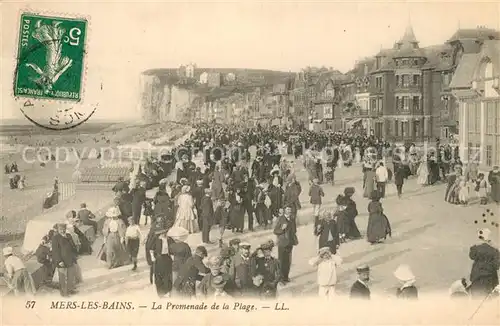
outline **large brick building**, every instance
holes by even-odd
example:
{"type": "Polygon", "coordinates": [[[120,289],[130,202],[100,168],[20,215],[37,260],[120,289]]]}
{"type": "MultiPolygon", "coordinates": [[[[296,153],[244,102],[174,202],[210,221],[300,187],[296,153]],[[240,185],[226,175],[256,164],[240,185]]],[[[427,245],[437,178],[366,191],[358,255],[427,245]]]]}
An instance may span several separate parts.
{"type": "Polygon", "coordinates": [[[497,39],[498,31],[484,28],[468,30],[459,30],[444,44],[420,48],[412,27],[408,26],[402,38],[390,49],[384,49],[374,56],[357,62],[354,68],[347,73],[348,80],[343,83],[341,87],[343,114],[343,127],[348,128],[360,123],[368,132],[384,138],[397,141],[412,141],[416,142],[441,138],[447,138],[458,132],[458,106],[456,100],[452,95],[449,85],[463,53],[478,53],[480,49],[478,44],[484,39],[497,39]]]}

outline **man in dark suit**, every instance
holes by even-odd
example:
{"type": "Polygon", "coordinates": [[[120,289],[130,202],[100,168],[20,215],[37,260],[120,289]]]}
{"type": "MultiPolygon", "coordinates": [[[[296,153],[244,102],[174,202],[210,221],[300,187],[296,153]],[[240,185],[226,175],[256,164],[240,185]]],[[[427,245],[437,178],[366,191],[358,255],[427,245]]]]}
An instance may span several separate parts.
{"type": "Polygon", "coordinates": [[[297,232],[296,221],[296,217],[292,215],[292,211],[291,207],[287,206],[283,215],[279,217],[276,225],[274,230],[274,234],[277,235],[278,255],[278,259],[280,263],[282,279],[284,283],[290,282],[289,275],[291,263],[293,246],[297,245],[298,241],[296,233],[297,232]]]}
{"type": "Polygon", "coordinates": [[[141,215],[142,207],[146,199],[146,182],[140,180],[139,185],[139,186],[131,191],[132,197],[132,215],[136,224],[139,225],[139,223],[141,215]]]}
{"type": "Polygon", "coordinates": [[[337,224],[332,213],[327,211],[323,219],[320,219],[315,231],[316,231],[315,235],[319,237],[319,248],[329,247],[332,253],[336,255],[337,249],[340,244],[339,234],[337,224]]]}
{"type": "Polygon", "coordinates": [[[208,188],[204,190],[204,195],[201,199],[200,206],[200,216],[202,227],[202,239],[203,243],[209,244],[211,243],[209,237],[210,230],[212,223],[213,225],[214,211],[213,202],[211,198],[211,189],[208,188]]]}
{"type": "Polygon", "coordinates": [[[370,300],[370,292],[369,288],[367,284],[370,278],[369,275],[369,268],[366,264],[357,268],[358,278],[356,282],[352,286],[350,292],[350,299],[361,299],[370,300]]]}
{"type": "Polygon", "coordinates": [[[239,244],[239,253],[234,254],[236,255],[231,259],[231,264],[230,269],[234,269],[235,283],[236,287],[240,295],[245,296],[250,295],[254,289],[253,281],[251,276],[250,253],[250,249],[251,245],[245,242],[239,244]]]}
{"type": "Polygon", "coordinates": [[[63,297],[66,297],[72,294],[76,293],[75,288],[75,283],[77,275],[76,265],[77,259],[77,249],[70,235],[66,233],[66,224],[57,224],[57,232],[52,239],[52,256],[53,262],[57,268],[60,286],[60,292],[63,297]]]}
{"type": "Polygon", "coordinates": [[[204,196],[203,180],[197,180],[195,185],[191,190],[191,194],[194,200],[198,218],[198,225],[200,230],[203,229],[203,219],[201,216],[201,203],[204,196]]]}
{"type": "Polygon", "coordinates": [[[86,203],[82,203],[81,205],[81,209],[78,211],[77,216],[78,218],[82,223],[84,225],[92,226],[94,230],[95,235],[97,236],[98,229],[97,228],[97,223],[95,220],[95,215],[88,209],[87,208],[86,203]]]}
{"type": "Polygon", "coordinates": [[[254,195],[256,187],[254,179],[246,176],[243,188],[243,192],[244,194],[243,199],[244,209],[246,212],[248,216],[248,227],[249,231],[254,231],[254,195]]]}

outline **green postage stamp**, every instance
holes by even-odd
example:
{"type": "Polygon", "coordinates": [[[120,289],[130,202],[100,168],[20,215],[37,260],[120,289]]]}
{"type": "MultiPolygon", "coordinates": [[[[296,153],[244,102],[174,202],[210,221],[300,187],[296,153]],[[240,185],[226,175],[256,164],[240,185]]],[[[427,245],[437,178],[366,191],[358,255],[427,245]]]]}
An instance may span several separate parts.
{"type": "Polygon", "coordinates": [[[86,47],[87,20],[71,18],[51,17],[28,13],[23,13],[20,20],[17,65],[14,78],[14,96],[19,97],[74,101],[80,101],[82,97],[82,81],[84,73],[84,59],[86,47]]]}

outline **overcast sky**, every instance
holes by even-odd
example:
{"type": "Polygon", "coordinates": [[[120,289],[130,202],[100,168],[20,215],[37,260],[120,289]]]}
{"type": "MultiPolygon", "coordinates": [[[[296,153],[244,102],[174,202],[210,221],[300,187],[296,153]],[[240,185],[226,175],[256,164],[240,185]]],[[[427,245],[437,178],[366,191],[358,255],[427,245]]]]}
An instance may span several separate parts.
{"type": "Polygon", "coordinates": [[[375,54],[382,47],[391,47],[403,34],[410,20],[421,46],[443,43],[460,27],[471,28],[481,25],[499,29],[499,3],[461,2],[435,2],[429,1],[416,3],[396,2],[343,2],[274,1],[270,3],[246,1],[238,2],[202,2],[190,3],[102,1],[88,2],[8,2],[1,4],[2,19],[1,30],[2,119],[21,117],[11,95],[12,79],[15,63],[17,35],[20,11],[24,9],[40,10],[58,13],[73,13],[90,17],[90,30],[87,37],[88,49],[85,102],[100,102],[96,118],[111,119],[136,116],[139,72],[149,68],[174,67],[194,61],[199,67],[254,68],[296,71],[305,66],[331,66],[344,72],[350,69],[357,59],[375,54]],[[97,91],[102,80],[103,94],[97,91]]]}

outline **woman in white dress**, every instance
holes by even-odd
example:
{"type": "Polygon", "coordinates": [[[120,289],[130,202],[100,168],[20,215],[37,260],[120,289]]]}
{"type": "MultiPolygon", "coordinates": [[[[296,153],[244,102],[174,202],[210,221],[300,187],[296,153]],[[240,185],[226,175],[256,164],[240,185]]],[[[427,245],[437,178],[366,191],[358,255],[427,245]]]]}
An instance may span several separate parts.
{"type": "Polygon", "coordinates": [[[423,186],[428,184],[428,179],[429,173],[426,160],[423,160],[420,164],[418,169],[417,171],[417,175],[418,177],[417,182],[418,184],[423,186]]]}
{"type": "Polygon", "coordinates": [[[179,195],[177,201],[178,206],[174,226],[181,227],[187,230],[190,234],[195,233],[199,231],[197,223],[197,219],[194,200],[189,192],[190,190],[190,186],[183,186],[179,195]]]}

